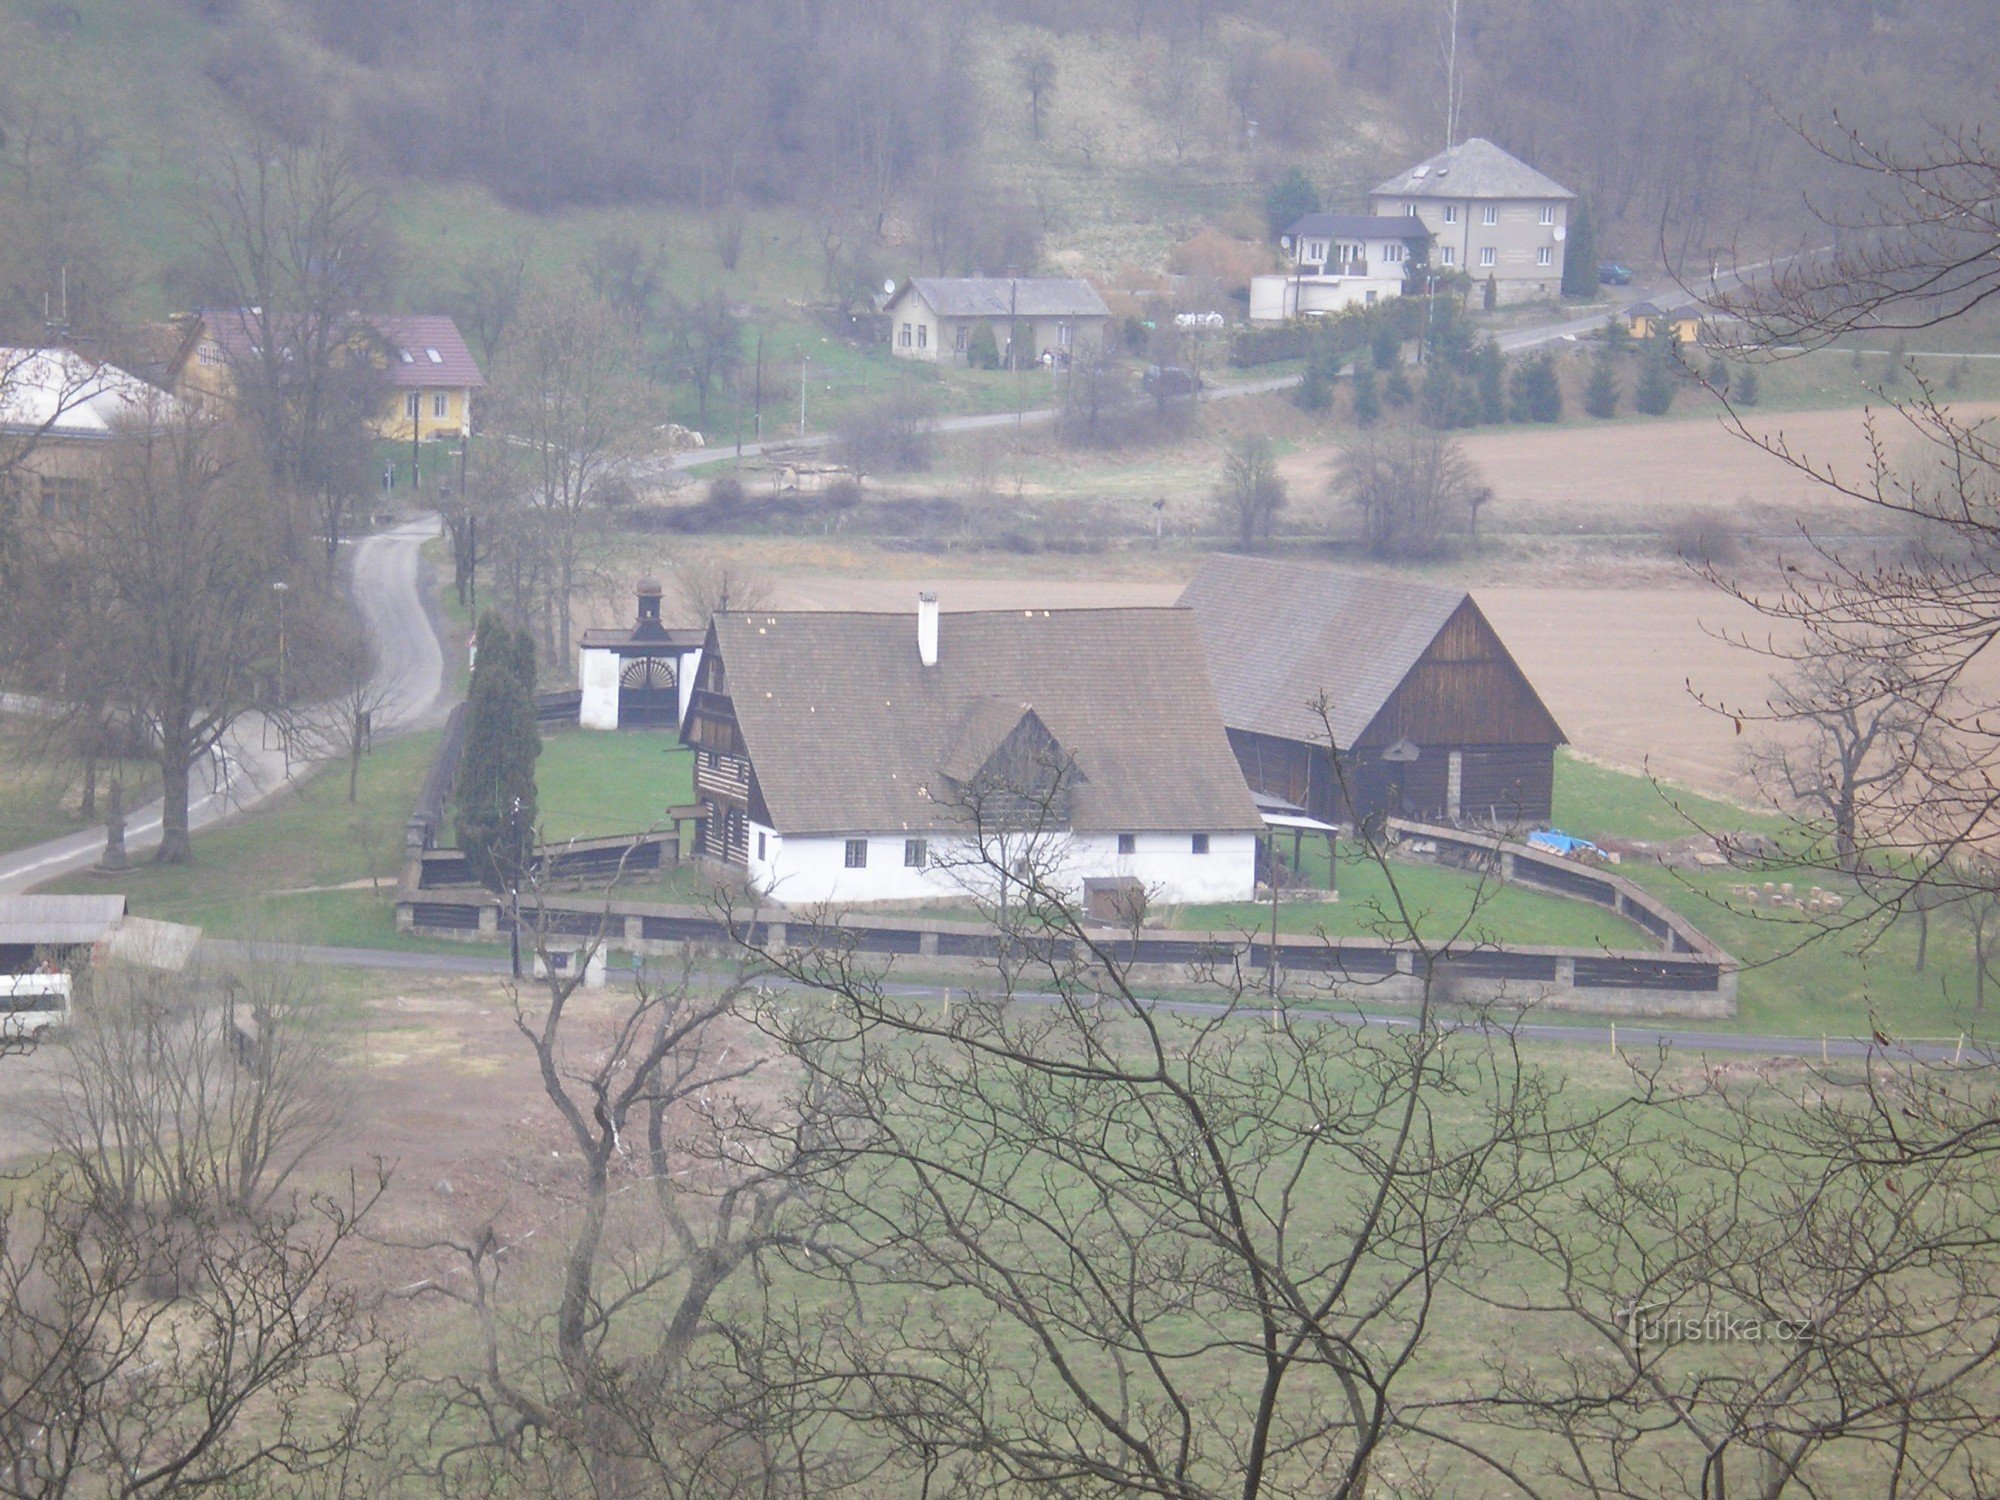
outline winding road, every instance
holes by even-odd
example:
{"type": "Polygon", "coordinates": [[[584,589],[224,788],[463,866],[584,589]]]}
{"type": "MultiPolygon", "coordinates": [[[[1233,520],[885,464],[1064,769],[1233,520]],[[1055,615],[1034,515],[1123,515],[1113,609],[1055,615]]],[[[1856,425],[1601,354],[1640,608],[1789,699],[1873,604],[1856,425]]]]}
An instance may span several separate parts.
{"type": "MultiPolygon", "coordinates": [[[[421,587],[421,546],[438,532],[437,518],[426,515],[358,540],[349,551],[350,587],[374,654],[375,668],[369,687],[381,704],[376,713],[377,736],[384,737],[425,727],[443,718],[443,653],[421,587]]],[[[270,799],[310,767],[288,757],[276,726],[259,712],[240,717],[225,737],[220,756],[211,757],[197,774],[189,811],[190,828],[197,830],[270,799]]],[[[0,855],[0,894],[16,893],[95,864],[106,845],[103,828],[92,828],[0,855]]],[[[127,819],[126,848],[135,858],[159,844],[162,808],[157,799],[133,811],[127,819]]]]}

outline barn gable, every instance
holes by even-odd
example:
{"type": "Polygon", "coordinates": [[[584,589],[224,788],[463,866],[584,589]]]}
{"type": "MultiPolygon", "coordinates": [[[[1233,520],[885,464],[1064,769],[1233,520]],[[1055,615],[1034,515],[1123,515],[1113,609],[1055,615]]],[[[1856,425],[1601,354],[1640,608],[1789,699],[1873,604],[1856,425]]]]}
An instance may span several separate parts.
{"type": "Polygon", "coordinates": [[[1475,602],[1466,595],[1353,743],[1356,748],[1376,748],[1404,739],[1418,744],[1549,745],[1566,743],[1566,736],[1475,602]]]}

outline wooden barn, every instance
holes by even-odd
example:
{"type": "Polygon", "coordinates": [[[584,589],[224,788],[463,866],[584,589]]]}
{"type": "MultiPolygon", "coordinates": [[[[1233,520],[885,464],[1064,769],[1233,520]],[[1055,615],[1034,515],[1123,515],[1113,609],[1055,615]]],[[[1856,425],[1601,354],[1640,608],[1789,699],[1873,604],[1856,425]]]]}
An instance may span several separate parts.
{"type": "Polygon", "coordinates": [[[1474,600],[1463,590],[1344,572],[1311,565],[1228,556],[1212,558],[1179,601],[1193,610],[1231,745],[1254,792],[1292,804],[1315,818],[1339,822],[1379,815],[1508,827],[1546,820],[1551,813],[1554,751],[1567,738],[1474,600]]]}

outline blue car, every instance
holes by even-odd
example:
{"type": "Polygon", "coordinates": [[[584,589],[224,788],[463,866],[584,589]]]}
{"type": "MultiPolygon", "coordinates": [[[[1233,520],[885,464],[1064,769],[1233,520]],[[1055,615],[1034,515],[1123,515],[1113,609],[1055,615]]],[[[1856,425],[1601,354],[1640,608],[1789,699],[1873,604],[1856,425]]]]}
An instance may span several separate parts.
{"type": "Polygon", "coordinates": [[[1616,262],[1608,262],[1600,265],[1597,273],[1600,284],[1620,286],[1630,285],[1634,274],[1630,268],[1616,262]]]}

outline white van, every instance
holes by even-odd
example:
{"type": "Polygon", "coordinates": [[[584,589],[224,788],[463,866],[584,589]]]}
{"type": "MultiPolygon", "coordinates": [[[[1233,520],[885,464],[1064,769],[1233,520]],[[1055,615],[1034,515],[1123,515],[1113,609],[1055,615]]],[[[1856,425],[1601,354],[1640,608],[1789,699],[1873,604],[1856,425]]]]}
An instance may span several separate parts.
{"type": "Polygon", "coordinates": [[[36,1034],[49,1027],[63,1024],[69,1019],[72,979],[67,972],[0,974],[0,1037],[13,1037],[36,1034]]]}

